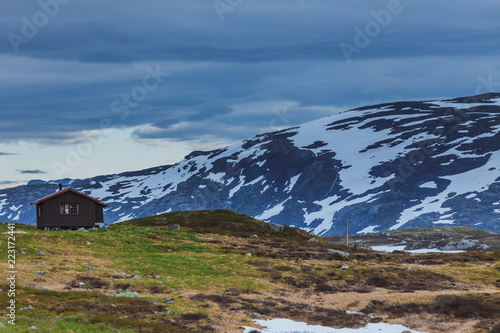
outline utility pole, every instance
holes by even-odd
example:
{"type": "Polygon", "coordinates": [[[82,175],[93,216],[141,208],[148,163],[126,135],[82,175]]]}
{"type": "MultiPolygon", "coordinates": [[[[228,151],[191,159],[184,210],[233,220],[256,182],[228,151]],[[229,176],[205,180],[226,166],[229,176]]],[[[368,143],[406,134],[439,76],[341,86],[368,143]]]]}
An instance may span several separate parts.
{"type": "Polygon", "coordinates": [[[345,220],[346,236],[346,246],[349,246],[349,241],[348,226],[348,222],[350,221],[346,220],[345,220]]]}

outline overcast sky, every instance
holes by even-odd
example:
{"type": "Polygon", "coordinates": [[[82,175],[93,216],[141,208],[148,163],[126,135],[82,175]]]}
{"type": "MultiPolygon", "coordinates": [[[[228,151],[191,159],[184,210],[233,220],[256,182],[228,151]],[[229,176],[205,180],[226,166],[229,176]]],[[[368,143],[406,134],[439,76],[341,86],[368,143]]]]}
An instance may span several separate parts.
{"type": "Polygon", "coordinates": [[[0,6],[0,187],[24,183],[31,179],[83,178],[174,163],[193,150],[218,148],[269,131],[302,123],[355,107],[385,102],[466,96],[500,90],[500,2],[496,0],[469,1],[393,0],[214,0],[139,0],[41,0],[37,1],[4,1],[0,6]]]}

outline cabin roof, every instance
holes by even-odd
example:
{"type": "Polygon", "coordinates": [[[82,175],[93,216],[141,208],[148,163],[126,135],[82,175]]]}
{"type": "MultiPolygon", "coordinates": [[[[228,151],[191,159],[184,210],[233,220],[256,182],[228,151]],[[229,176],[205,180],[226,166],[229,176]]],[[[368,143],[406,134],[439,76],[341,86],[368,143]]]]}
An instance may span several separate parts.
{"type": "Polygon", "coordinates": [[[31,205],[36,205],[45,201],[53,198],[68,192],[72,192],[79,195],[91,200],[92,200],[101,205],[105,207],[106,207],[110,206],[106,204],[97,199],[94,198],[75,190],[70,188],[66,189],[58,192],[38,200],[38,201],[31,203],[31,205]]]}

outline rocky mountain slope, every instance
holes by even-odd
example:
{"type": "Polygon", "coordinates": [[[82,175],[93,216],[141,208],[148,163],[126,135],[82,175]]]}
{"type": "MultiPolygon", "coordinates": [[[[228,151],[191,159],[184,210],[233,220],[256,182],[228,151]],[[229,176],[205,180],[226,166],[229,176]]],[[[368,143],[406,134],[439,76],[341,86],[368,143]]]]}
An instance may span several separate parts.
{"type": "MultiPolygon", "coordinates": [[[[442,101],[388,103],[351,110],[277,132],[263,134],[226,148],[205,152],[194,152],[175,165],[82,180],[69,181],[68,185],[110,205],[105,212],[105,221],[110,222],[180,210],[228,208],[265,221],[289,225],[322,235],[344,234],[346,219],[352,233],[439,226],[461,226],[500,231],[500,94],[486,94],[478,96],[442,101]]],[[[0,191],[0,221],[35,222],[35,211],[28,203],[57,191],[57,181],[46,183],[36,183],[0,191]]]]}

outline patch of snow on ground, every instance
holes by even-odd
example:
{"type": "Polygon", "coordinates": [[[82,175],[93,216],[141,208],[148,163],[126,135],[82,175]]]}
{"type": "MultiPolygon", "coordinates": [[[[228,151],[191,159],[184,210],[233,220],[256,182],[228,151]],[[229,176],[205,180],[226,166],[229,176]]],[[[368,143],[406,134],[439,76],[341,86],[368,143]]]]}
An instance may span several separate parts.
{"type": "Polygon", "coordinates": [[[453,220],[449,220],[443,219],[445,220],[441,220],[433,222],[435,224],[453,224],[456,222],[453,220]]]}
{"type": "Polygon", "coordinates": [[[240,190],[243,185],[244,187],[245,180],[245,176],[240,175],[239,178],[238,185],[237,185],[232,189],[230,190],[229,195],[229,199],[233,197],[234,194],[240,190]]]}
{"type": "Polygon", "coordinates": [[[292,190],[301,174],[300,174],[298,175],[297,175],[291,178],[287,187],[284,191],[286,192],[290,192],[292,190]]]}
{"type": "Polygon", "coordinates": [[[420,185],[419,187],[422,188],[430,188],[434,189],[438,188],[438,187],[435,181],[431,181],[420,185]]]}
{"type": "Polygon", "coordinates": [[[380,246],[372,246],[372,249],[376,251],[383,252],[391,253],[395,251],[403,251],[413,253],[461,253],[466,251],[455,250],[453,251],[444,251],[437,249],[422,249],[408,250],[404,250],[405,246],[403,245],[394,246],[390,245],[382,245],[380,246]]]}
{"type": "Polygon", "coordinates": [[[357,232],[357,234],[371,233],[375,232],[375,229],[379,226],[377,225],[372,225],[370,226],[369,226],[357,232]]]}
{"type": "Polygon", "coordinates": [[[283,212],[284,206],[284,205],[287,201],[291,199],[291,197],[288,198],[284,200],[284,201],[265,211],[259,215],[255,217],[257,219],[263,221],[265,221],[270,218],[281,213],[282,210],[283,212]]]}
{"type": "Polygon", "coordinates": [[[400,333],[403,331],[407,330],[413,333],[424,333],[426,332],[412,330],[401,325],[394,325],[383,323],[369,323],[367,326],[356,329],[350,328],[346,328],[336,329],[334,328],[316,325],[309,325],[303,322],[298,322],[287,319],[270,319],[268,320],[252,320],[257,324],[266,327],[265,329],[258,329],[244,326],[244,333],[248,333],[254,330],[263,333],[343,333],[372,333],[376,332],[393,333],[400,333]]]}
{"type": "Polygon", "coordinates": [[[215,182],[221,183],[224,184],[224,181],[222,179],[225,175],[225,173],[221,172],[219,173],[215,173],[217,174],[212,173],[206,176],[206,178],[215,182]]]}

